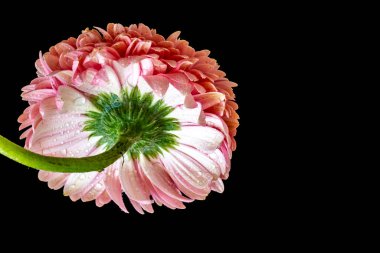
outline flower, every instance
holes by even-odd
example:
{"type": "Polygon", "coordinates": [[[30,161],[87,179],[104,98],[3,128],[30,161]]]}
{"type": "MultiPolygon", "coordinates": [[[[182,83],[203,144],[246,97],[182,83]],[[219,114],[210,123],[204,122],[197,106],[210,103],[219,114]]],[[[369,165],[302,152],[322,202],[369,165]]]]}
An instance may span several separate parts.
{"type": "Polygon", "coordinates": [[[128,212],[123,201],[123,191],[139,213],[153,212],[152,204],[164,205],[172,209],[185,208],[183,203],[205,199],[210,191],[223,192],[224,188],[223,181],[229,177],[231,155],[236,147],[234,138],[238,124],[237,106],[232,89],[236,84],[226,79],[215,60],[208,57],[209,50],[195,51],[186,40],[178,39],[180,32],[175,32],[166,39],[142,24],[125,27],[119,24],[109,24],[106,31],[100,28],[84,31],[76,38],[69,38],[52,47],[36,61],[37,77],[28,85],[22,88],[22,98],[30,103],[18,120],[21,124],[20,130],[25,129],[20,138],[26,138],[25,148],[39,154],[58,157],[86,157],[102,153],[111,148],[120,136],[128,136],[134,131],[143,133],[124,155],[114,163],[100,172],[66,173],[39,171],[39,179],[48,183],[49,188],[57,190],[63,187],[64,194],[73,200],[94,201],[99,207],[113,200],[124,212],[128,212]]]}

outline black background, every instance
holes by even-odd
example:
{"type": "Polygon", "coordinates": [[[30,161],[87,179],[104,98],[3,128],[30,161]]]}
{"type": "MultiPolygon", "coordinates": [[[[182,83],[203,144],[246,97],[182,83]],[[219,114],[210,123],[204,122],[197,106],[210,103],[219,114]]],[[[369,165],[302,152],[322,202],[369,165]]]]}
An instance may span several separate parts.
{"type": "MultiPolygon", "coordinates": [[[[29,245],[40,245],[45,239],[58,245],[77,242],[102,245],[115,244],[121,245],[135,242],[139,239],[148,243],[157,238],[163,239],[158,246],[166,248],[174,241],[184,242],[182,247],[193,247],[198,250],[199,245],[206,243],[213,247],[232,243],[238,248],[243,237],[254,238],[269,231],[265,224],[272,225],[272,218],[263,199],[270,189],[263,187],[262,179],[255,176],[257,170],[264,169],[256,164],[260,156],[255,145],[255,113],[258,109],[253,91],[256,68],[255,57],[260,50],[256,45],[259,36],[258,31],[262,21],[254,17],[261,11],[238,3],[224,4],[220,3],[210,6],[196,2],[148,4],[148,2],[119,4],[111,2],[97,5],[79,6],[74,3],[57,2],[47,6],[21,7],[28,10],[25,14],[20,11],[21,6],[3,8],[1,19],[2,30],[1,49],[1,76],[0,105],[1,115],[0,134],[23,146],[23,142],[18,139],[19,135],[17,119],[27,104],[20,99],[21,88],[26,85],[36,76],[34,64],[40,50],[47,51],[50,46],[66,38],[79,35],[83,28],[95,26],[105,28],[108,22],[120,23],[126,25],[142,22],[166,37],[176,30],[182,30],[181,38],[188,40],[196,50],[209,49],[213,58],[217,59],[229,79],[238,83],[239,87],[235,88],[241,119],[237,137],[238,149],[233,155],[231,176],[225,183],[225,190],[223,194],[213,193],[204,201],[197,201],[187,205],[185,210],[171,210],[167,208],[155,206],[155,214],[140,215],[129,206],[130,214],[123,213],[115,204],[111,203],[98,209],[93,202],[85,203],[79,201],[74,203],[60,191],[49,190],[47,184],[37,180],[37,171],[26,168],[4,157],[0,157],[0,182],[1,201],[0,230],[7,235],[0,240],[6,242],[8,238],[40,238],[29,245]]],[[[150,243],[139,245],[145,247],[150,243]]]]}

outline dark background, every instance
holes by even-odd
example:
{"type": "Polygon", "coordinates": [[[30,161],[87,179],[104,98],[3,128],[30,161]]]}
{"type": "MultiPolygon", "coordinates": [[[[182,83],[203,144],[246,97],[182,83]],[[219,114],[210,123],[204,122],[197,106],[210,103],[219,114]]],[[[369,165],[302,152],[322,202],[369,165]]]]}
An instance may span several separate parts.
{"type": "Polygon", "coordinates": [[[17,118],[27,105],[20,97],[22,87],[27,84],[36,76],[34,64],[40,50],[47,51],[50,46],[66,38],[79,35],[83,28],[95,26],[105,28],[108,22],[120,23],[126,25],[142,22],[166,37],[176,30],[182,30],[181,38],[188,40],[196,50],[209,49],[213,58],[217,59],[229,79],[238,83],[239,87],[235,88],[241,119],[237,137],[238,149],[233,155],[231,176],[225,183],[225,190],[223,194],[213,193],[204,201],[197,201],[187,205],[185,210],[171,210],[165,207],[155,206],[155,214],[140,215],[129,206],[130,214],[123,213],[115,204],[111,203],[98,209],[93,202],[85,203],[79,201],[74,203],[60,191],[49,190],[47,184],[37,180],[37,171],[26,168],[4,157],[0,157],[1,181],[0,230],[8,235],[0,240],[6,242],[8,238],[48,238],[58,245],[62,242],[93,241],[103,245],[122,242],[120,238],[128,243],[138,239],[148,242],[155,239],[163,238],[160,246],[170,245],[172,241],[177,240],[184,243],[183,247],[193,247],[208,242],[211,246],[233,244],[237,247],[243,245],[239,242],[246,236],[253,239],[270,231],[275,214],[266,206],[270,201],[264,200],[271,188],[265,185],[258,171],[264,169],[255,162],[260,159],[260,153],[255,145],[255,119],[260,106],[254,101],[257,96],[254,92],[256,71],[260,71],[255,60],[261,49],[257,45],[260,35],[260,26],[266,22],[256,16],[261,11],[238,3],[225,4],[221,3],[209,7],[201,3],[190,2],[178,4],[162,3],[151,4],[147,2],[118,4],[111,2],[99,5],[79,6],[74,3],[57,2],[48,6],[23,7],[30,11],[20,13],[20,6],[7,8],[0,10],[7,15],[1,15],[2,32],[1,47],[2,68],[0,100],[1,116],[0,133],[18,144],[23,145],[19,138],[17,118]]]}

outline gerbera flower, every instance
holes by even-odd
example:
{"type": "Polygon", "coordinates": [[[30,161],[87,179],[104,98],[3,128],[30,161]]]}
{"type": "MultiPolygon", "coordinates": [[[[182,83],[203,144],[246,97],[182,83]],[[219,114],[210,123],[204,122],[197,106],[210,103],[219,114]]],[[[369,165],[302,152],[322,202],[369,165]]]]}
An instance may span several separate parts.
{"type": "MultiPolygon", "coordinates": [[[[72,168],[64,173],[41,170],[38,176],[41,181],[45,181],[51,189],[60,189],[74,201],[95,201],[99,207],[113,200],[124,212],[128,212],[123,201],[124,192],[137,212],[153,212],[153,202],[172,208],[185,208],[183,203],[205,199],[210,191],[223,192],[224,188],[223,181],[229,177],[231,153],[237,147],[234,138],[238,124],[237,106],[232,89],[236,84],[226,79],[215,60],[208,57],[209,50],[196,51],[185,41],[179,39],[179,32],[175,32],[166,39],[143,24],[124,27],[119,24],[109,24],[106,31],[100,28],[92,30],[87,29],[77,38],[69,38],[50,48],[49,52],[41,54],[36,63],[38,77],[22,89],[22,98],[30,103],[18,120],[21,124],[20,129],[25,129],[20,138],[26,138],[25,149],[49,157],[68,157],[79,158],[72,168]],[[88,172],[76,171],[75,164],[79,167],[84,166],[88,172]],[[92,156],[99,157],[96,163],[92,160],[92,156]]],[[[60,162],[52,159],[51,166],[61,166],[60,162]]]]}

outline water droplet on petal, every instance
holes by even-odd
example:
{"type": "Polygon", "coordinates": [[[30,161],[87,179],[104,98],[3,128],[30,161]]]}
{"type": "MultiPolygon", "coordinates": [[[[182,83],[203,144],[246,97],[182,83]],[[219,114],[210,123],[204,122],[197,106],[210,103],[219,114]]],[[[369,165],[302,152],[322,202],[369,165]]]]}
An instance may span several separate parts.
{"type": "Polygon", "coordinates": [[[65,149],[64,149],[60,151],[61,153],[61,155],[66,155],[67,154],[67,150],[65,149]]]}
{"type": "Polygon", "coordinates": [[[100,190],[102,188],[102,184],[101,183],[97,183],[95,187],[95,190],[100,190]]]}
{"type": "Polygon", "coordinates": [[[79,97],[74,100],[74,104],[78,106],[86,104],[85,103],[85,98],[83,97],[79,97]]]}

